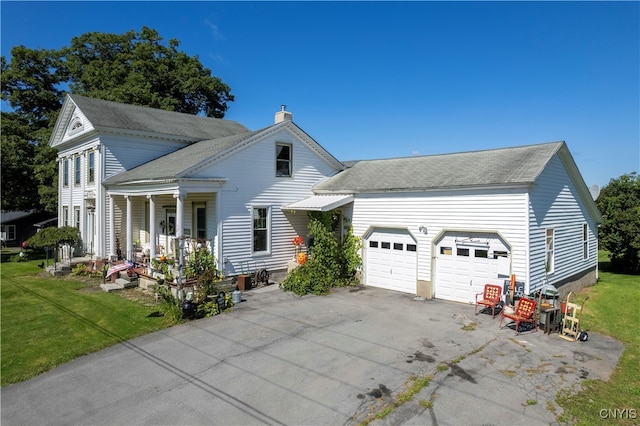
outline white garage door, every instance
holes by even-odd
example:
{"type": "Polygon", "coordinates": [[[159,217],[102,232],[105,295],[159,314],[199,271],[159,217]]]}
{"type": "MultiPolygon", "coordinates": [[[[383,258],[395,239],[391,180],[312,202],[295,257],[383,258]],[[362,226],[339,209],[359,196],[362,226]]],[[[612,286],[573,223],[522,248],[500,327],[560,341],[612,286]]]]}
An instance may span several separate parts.
{"type": "Polygon", "coordinates": [[[475,295],[483,291],[484,285],[489,283],[503,285],[505,279],[509,279],[509,260],[510,254],[507,248],[496,235],[490,235],[479,237],[469,237],[464,234],[446,235],[436,247],[435,278],[435,297],[458,302],[475,303],[475,295]]]}
{"type": "Polygon", "coordinates": [[[399,291],[416,294],[417,262],[417,249],[416,242],[406,230],[380,229],[374,231],[367,239],[365,247],[365,257],[366,261],[365,270],[366,285],[399,291]]]}

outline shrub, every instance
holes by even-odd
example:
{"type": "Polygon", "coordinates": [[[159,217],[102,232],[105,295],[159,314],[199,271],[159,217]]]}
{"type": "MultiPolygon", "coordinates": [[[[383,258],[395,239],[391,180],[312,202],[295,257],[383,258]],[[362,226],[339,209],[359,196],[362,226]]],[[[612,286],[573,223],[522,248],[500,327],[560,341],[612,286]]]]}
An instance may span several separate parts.
{"type": "Polygon", "coordinates": [[[361,263],[359,252],[361,246],[358,238],[354,236],[350,226],[342,245],[335,239],[333,228],[335,217],[331,212],[326,213],[310,212],[309,230],[314,239],[314,243],[309,256],[307,262],[294,269],[280,285],[280,288],[298,295],[310,294],[323,295],[329,294],[332,287],[338,286],[357,285],[356,272],[361,263]]]}
{"type": "Polygon", "coordinates": [[[174,325],[180,323],[182,319],[182,311],[179,300],[173,295],[170,288],[166,286],[159,286],[157,285],[153,288],[160,297],[161,301],[160,310],[163,314],[168,325],[174,325]]]}
{"type": "Polygon", "coordinates": [[[75,276],[87,276],[92,274],[92,272],[88,265],[80,263],[73,267],[71,274],[75,276]]]}

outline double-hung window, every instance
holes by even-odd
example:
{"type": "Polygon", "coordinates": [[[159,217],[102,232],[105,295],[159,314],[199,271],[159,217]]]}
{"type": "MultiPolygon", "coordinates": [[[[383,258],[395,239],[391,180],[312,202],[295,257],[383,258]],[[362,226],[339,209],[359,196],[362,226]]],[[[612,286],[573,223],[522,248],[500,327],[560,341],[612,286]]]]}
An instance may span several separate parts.
{"type": "Polygon", "coordinates": [[[95,179],[95,151],[91,151],[88,153],[87,162],[87,179],[88,183],[94,183],[95,179]]]}
{"type": "Polygon", "coordinates": [[[252,212],[252,223],[253,245],[252,249],[254,253],[264,253],[268,252],[269,228],[269,208],[265,207],[253,207],[252,212]]]}
{"type": "Polygon", "coordinates": [[[79,155],[75,157],[74,178],[74,184],[78,186],[81,182],[81,158],[79,155]]]}
{"type": "Polygon", "coordinates": [[[69,172],[70,174],[69,165],[69,159],[65,159],[63,162],[63,186],[68,188],[69,184],[69,172]]]}
{"type": "Polygon", "coordinates": [[[290,144],[276,143],[276,177],[288,177],[292,176],[292,147],[290,144]]]}
{"type": "Polygon", "coordinates": [[[548,274],[554,272],[554,229],[548,228],[546,230],[545,253],[545,269],[548,274]]]}
{"type": "Polygon", "coordinates": [[[80,207],[78,206],[74,206],[74,226],[78,229],[80,229],[81,222],[80,207]]]}
{"type": "Polygon", "coordinates": [[[583,259],[586,259],[585,260],[589,258],[588,235],[588,228],[587,224],[583,224],[582,231],[583,254],[583,259]]]}

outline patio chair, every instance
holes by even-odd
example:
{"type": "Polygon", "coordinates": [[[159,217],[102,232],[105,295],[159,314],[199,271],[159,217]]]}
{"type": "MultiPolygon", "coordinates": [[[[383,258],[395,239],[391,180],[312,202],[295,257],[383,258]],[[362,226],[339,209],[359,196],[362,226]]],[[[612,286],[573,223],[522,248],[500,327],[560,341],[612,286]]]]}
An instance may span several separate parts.
{"type": "Polygon", "coordinates": [[[502,325],[504,318],[508,318],[515,322],[515,327],[516,335],[519,335],[519,325],[522,323],[532,323],[534,328],[533,332],[538,331],[538,321],[536,313],[536,307],[537,303],[533,300],[526,298],[521,298],[518,302],[513,312],[508,312],[507,309],[503,309],[499,326],[502,330],[503,326],[502,325]]]}
{"type": "Polygon", "coordinates": [[[489,284],[485,284],[483,293],[476,293],[475,315],[478,315],[478,305],[486,306],[491,308],[492,314],[492,319],[495,318],[495,308],[500,304],[501,300],[502,287],[498,285],[489,284]],[[482,298],[479,301],[479,296],[482,298]]]}

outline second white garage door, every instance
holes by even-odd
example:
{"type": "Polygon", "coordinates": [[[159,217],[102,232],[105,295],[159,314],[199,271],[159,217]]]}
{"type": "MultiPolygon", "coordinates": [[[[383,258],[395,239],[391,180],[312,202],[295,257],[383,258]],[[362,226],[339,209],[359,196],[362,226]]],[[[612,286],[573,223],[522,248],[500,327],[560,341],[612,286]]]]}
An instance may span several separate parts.
{"type": "Polygon", "coordinates": [[[416,290],[417,264],[417,246],[415,240],[406,230],[384,229],[375,229],[367,239],[365,245],[365,259],[366,263],[365,275],[366,285],[415,294],[416,290]]]}
{"type": "Polygon", "coordinates": [[[474,303],[476,294],[483,291],[484,285],[489,283],[503,285],[505,279],[509,279],[509,250],[497,235],[489,234],[474,238],[464,234],[448,234],[436,245],[435,262],[435,298],[467,303],[474,303]]]}

